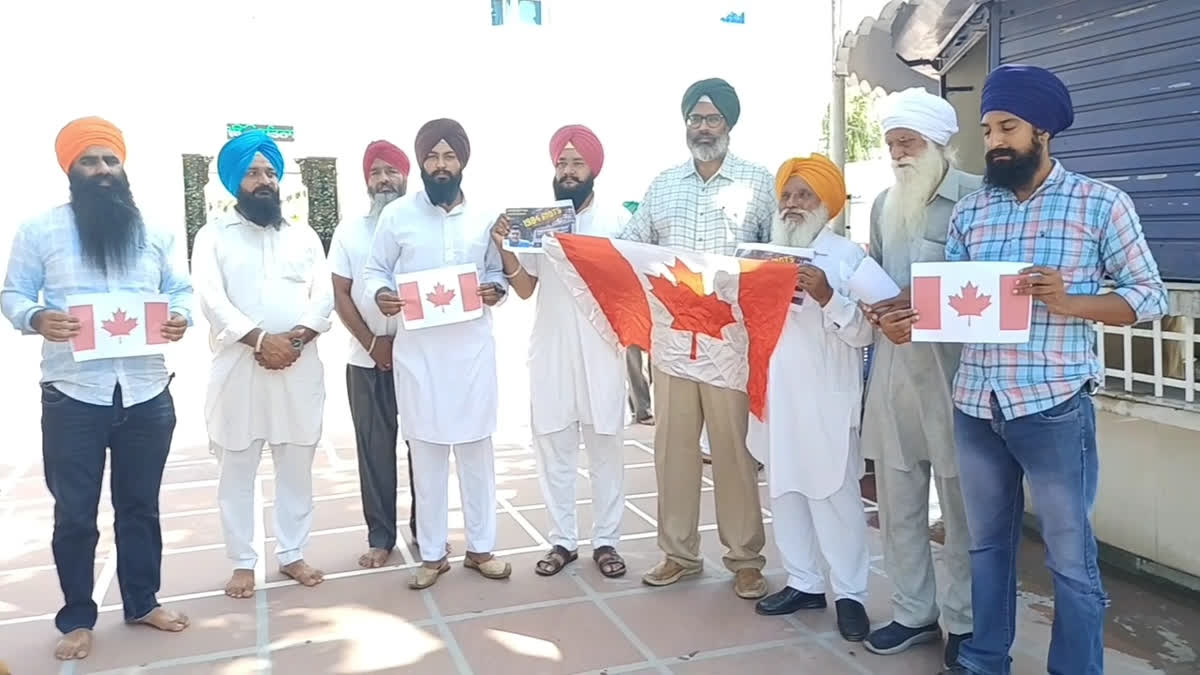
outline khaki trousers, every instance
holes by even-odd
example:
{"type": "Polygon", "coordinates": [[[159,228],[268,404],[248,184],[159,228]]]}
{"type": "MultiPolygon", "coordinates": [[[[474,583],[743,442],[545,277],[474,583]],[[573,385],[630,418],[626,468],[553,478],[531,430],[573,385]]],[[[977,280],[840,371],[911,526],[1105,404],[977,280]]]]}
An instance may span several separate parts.
{"type": "Polygon", "coordinates": [[[745,393],[716,387],[677,377],[656,370],[653,377],[656,406],[655,455],[658,492],[658,544],[669,559],[690,570],[701,567],[699,524],[702,466],[699,442],[702,425],[706,425],[711,449],[717,524],[720,541],[728,549],[722,560],[730,572],[745,568],[762,569],[766,563],[762,554],[765,538],[758,488],[757,463],[747,450],[748,399],[745,393]]]}

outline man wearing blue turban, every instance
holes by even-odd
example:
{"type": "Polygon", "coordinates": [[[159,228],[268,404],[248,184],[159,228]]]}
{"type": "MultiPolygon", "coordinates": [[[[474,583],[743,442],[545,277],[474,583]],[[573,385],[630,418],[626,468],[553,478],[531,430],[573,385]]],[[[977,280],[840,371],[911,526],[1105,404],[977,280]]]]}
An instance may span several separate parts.
{"type": "Polygon", "coordinates": [[[1033,298],[1027,344],[964,344],[954,384],[954,434],[969,535],[974,628],[947,674],[1010,673],[1015,612],[1017,537],[1024,511],[1023,478],[1028,478],[1055,587],[1055,611],[1048,658],[1048,672],[1097,675],[1103,672],[1103,628],[1108,601],[1097,568],[1097,546],[1090,522],[1098,476],[1096,421],[1091,397],[1104,377],[1096,352],[1094,322],[1120,326],[1159,319],[1167,309],[1166,293],[1130,197],[1115,187],[1068,170],[1049,153],[1051,140],[1071,127],[1074,112],[1067,87],[1051,72],[1034,66],[1004,65],[990,73],[983,88],[981,113],[986,149],[986,186],[959,201],[951,217],[946,247],[946,261],[997,261],[1026,263],[1009,293],[1033,298]],[[1112,293],[1100,293],[1104,278],[1116,283],[1112,293]]]}
{"type": "Polygon", "coordinates": [[[289,222],[282,217],[278,184],[284,170],[283,157],[273,140],[260,131],[251,131],[228,141],[218,154],[218,174],[224,187],[238,199],[232,213],[216,216],[196,234],[193,257],[193,279],[202,309],[210,324],[210,344],[213,354],[205,412],[211,449],[220,463],[218,498],[226,548],[234,570],[224,592],[232,598],[253,598],[257,557],[254,547],[254,481],[264,447],[270,446],[274,464],[276,554],[281,573],[308,587],[321,583],[324,574],[304,561],[303,552],[313,519],[312,468],[315,447],[321,435],[325,393],[324,372],[314,339],[330,329],[334,299],[323,247],[315,231],[306,224],[289,222]]]}

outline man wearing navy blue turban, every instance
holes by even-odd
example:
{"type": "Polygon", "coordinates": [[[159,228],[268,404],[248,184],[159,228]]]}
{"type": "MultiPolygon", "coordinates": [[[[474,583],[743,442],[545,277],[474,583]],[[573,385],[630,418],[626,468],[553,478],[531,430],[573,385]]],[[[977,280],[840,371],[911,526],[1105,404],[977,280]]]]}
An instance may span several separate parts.
{"type": "MultiPolygon", "coordinates": [[[[1022,344],[964,344],[954,384],[954,436],[969,536],[974,632],[961,646],[950,674],[1010,673],[1016,605],[1015,563],[1024,508],[1023,478],[1029,481],[1054,582],[1054,617],[1048,657],[1048,672],[1096,675],[1103,673],[1103,629],[1108,602],[1097,566],[1097,545],[1089,518],[1094,505],[1098,473],[1095,414],[1091,397],[1103,379],[1093,322],[1122,326],[1159,319],[1167,309],[1166,293],[1130,197],[1117,188],[1069,170],[1050,155],[1051,140],[1072,126],[1073,110],[1067,87],[1051,72],[1034,66],[1006,65],[991,72],[983,88],[981,112],[986,150],[986,186],[957,202],[949,224],[945,260],[1019,263],[1025,266],[1007,286],[1002,277],[996,291],[1032,298],[1031,309],[1015,313],[1002,309],[1003,320],[1029,321],[1029,339],[1022,344]],[[1100,292],[1105,278],[1116,284],[1111,293],[1100,292]]],[[[900,310],[910,320],[919,320],[914,310],[900,310]]]]}
{"type": "Polygon", "coordinates": [[[290,222],[282,217],[278,185],[285,169],[282,156],[274,141],[260,131],[249,132],[228,141],[218,155],[218,174],[224,187],[238,199],[232,212],[217,215],[196,234],[192,263],[193,281],[210,328],[210,344],[213,354],[205,411],[210,447],[220,463],[218,501],[227,554],[234,570],[224,592],[232,598],[253,598],[257,557],[254,545],[254,487],[261,454],[269,446],[273,461],[275,492],[275,551],[281,573],[308,587],[322,582],[324,573],[306,563],[303,554],[313,520],[312,467],[315,447],[321,435],[325,394],[323,366],[317,352],[316,337],[330,329],[334,300],[324,249],[315,231],[305,223],[290,222]]]}

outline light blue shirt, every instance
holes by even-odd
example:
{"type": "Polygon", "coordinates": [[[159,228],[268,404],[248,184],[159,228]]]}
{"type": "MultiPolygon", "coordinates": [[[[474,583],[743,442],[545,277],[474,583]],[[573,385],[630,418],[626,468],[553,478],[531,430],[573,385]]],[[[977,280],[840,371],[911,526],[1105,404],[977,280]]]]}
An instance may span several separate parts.
{"type": "MultiPolygon", "coordinates": [[[[61,205],[21,225],[16,233],[11,250],[7,273],[0,296],[0,309],[14,327],[26,334],[35,334],[31,321],[36,312],[43,309],[66,311],[66,296],[74,294],[116,292],[169,295],[169,311],[191,320],[192,289],[182,258],[176,250],[176,238],[172,232],[147,227],[144,241],[130,270],[103,274],[84,261],[75,224],[74,213],[70,205],[61,205]]],[[[45,341],[42,348],[41,383],[50,384],[72,399],[95,405],[111,405],[116,384],[121,386],[123,406],[131,406],[152,399],[165,389],[169,379],[164,357],[157,355],[75,362],[69,343],[45,341]]]]}

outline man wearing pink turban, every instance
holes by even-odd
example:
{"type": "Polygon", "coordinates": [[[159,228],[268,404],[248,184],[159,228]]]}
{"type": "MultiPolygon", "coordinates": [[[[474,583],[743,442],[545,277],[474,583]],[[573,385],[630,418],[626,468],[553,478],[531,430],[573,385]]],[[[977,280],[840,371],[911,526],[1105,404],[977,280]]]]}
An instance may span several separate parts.
{"type": "MultiPolygon", "coordinates": [[[[351,416],[355,432],[363,511],[367,526],[368,551],[359,558],[359,565],[369,569],[386,564],[397,542],[396,496],[397,492],[396,456],[398,428],[398,412],[392,370],[392,348],[398,319],[384,316],[367,292],[363,271],[373,241],[378,220],[385,207],[405,194],[411,162],[402,149],[385,140],[375,140],[366,147],[363,159],[364,178],[371,203],[368,213],[339,224],[334,233],[328,257],[333,283],[336,312],[351,336],[346,378],[351,416]]],[[[415,542],[415,493],[411,493],[409,526],[415,542]]],[[[411,450],[408,465],[410,487],[412,483],[411,450]]]]}
{"type": "MultiPolygon", "coordinates": [[[[553,576],[578,557],[575,488],[581,435],[587,454],[591,479],[593,524],[592,541],[594,560],[604,577],[624,576],[627,567],[615,548],[619,540],[623,503],[623,437],[625,394],[622,353],[608,344],[574,301],[568,287],[542,253],[524,253],[519,256],[502,248],[511,228],[503,215],[493,227],[493,239],[502,259],[504,274],[519,297],[527,299],[539,288],[529,354],[532,427],[539,465],[539,477],[551,521],[550,550],[536,565],[535,571],[541,576],[553,576]]],[[[590,128],[571,124],[558,130],[550,140],[550,159],[555,167],[554,190],[556,199],[572,201],[577,213],[574,233],[602,237],[614,236],[623,230],[630,214],[618,203],[597,205],[593,186],[605,160],[602,145],[590,128]]]]}

